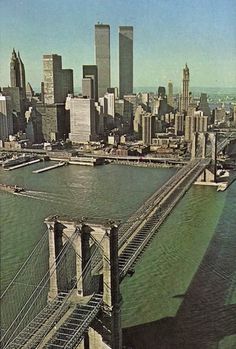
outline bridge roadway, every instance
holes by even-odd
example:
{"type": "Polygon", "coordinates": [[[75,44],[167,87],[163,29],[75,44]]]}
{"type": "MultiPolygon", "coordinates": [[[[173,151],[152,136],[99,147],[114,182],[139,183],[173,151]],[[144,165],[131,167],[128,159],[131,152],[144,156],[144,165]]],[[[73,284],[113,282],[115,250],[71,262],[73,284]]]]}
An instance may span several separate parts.
{"type": "Polygon", "coordinates": [[[2,348],[11,349],[59,349],[63,348],[68,349],[76,348],[82,340],[85,332],[87,331],[91,323],[99,312],[102,302],[102,294],[94,294],[90,297],[86,297],[82,302],[78,304],[78,300],[73,291],[72,292],[59,294],[52,302],[48,303],[38,315],[8,344],[2,348]]]}
{"type": "MultiPolygon", "coordinates": [[[[66,348],[71,349],[76,348],[83,338],[84,334],[98,313],[102,304],[102,294],[95,294],[84,300],[83,304],[78,303],[73,290],[67,294],[59,295],[54,301],[50,303],[9,343],[3,348],[10,349],[22,348],[25,349],[31,349],[35,348],[42,349],[57,349],[66,348]]],[[[154,235],[159,227],[180,199],[186,192],[201,173],[210,163],[211,159],[197,159],[190,162],[182,168],[173,176],[144,203],[119,229],[119,265],[120,281],[124,278],[154,235]]],[[[101,261],[93,271],[96,272],[101,271],[101,261]]]]}
{"type": "Polygon", "coordinates": [[[125,225],[119,230],[119,266],[120,278],[122,280],[149,242],[160,226],[181,198],[195,181],[206,167],[210,164],[210,159],[193,160],[186,166],[180,170],[172,177],[140,207],[125,225]]]}
{"type": "MultiPolygon", "coordinates": [[[[199,176],[206,167],[210,164],[211,160],[209,159],[195,159],[183,167],[149,198],[130,217],[125,223],[121,225],[118,232],[119,236],[118,244],[119,248],[119,263],[120,279],[122,280],[156,232],[159,227],[177,203],[199,176]]],[[[102,273],[102,261],[98,260],[93,268],[93,274],[102,273]]]]}

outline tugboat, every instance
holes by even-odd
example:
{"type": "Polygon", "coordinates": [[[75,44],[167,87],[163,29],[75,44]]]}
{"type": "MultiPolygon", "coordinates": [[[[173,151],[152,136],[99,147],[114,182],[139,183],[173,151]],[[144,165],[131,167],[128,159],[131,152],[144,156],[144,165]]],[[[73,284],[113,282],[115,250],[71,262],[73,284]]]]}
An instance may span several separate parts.
{"type": "Polygon", "coordinates": [[[0,190],[12,193],[20,193],[25,191],[26,190],[22,187],[20,187],[16,185],[15,186],[4,184],[0,184],[0,190]]]}
{"type": "Polygon", "coordinates": [[[16,185],[14,187],[14,193],[20,193],[25,191],[26,190],[22,187],[20,187],[16,185]]]}

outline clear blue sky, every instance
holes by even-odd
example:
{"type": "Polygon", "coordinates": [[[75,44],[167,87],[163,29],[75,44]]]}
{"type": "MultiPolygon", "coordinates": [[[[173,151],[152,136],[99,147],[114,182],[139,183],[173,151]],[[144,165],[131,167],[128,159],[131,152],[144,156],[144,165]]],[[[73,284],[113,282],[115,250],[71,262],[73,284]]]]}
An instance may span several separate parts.
{"type": "Polygon", "coordinates": [[[236,0],[36,0],[0,0],[1,25],[0,32],[0,86],[9,85],[9,64],[12,48],[19,50],[26,69],[26,79],[35,87],[39,87],[42,79],[42,55],[48,53],[56,53],[62,55],[64,68],[74,68],[74,79],[76,87],[81,85],[81,65],[86,64],[94,64],[94,24],[99,21],[111,25],[112,86],[118,86],[118,26],[123,25],[134,25],[134,86],[151,86],[166,85],[169,79],[173,81],[175,87],[180,87],[183,64],[187,61],[190,69],[191,86],[236,87],[236,0]]]}

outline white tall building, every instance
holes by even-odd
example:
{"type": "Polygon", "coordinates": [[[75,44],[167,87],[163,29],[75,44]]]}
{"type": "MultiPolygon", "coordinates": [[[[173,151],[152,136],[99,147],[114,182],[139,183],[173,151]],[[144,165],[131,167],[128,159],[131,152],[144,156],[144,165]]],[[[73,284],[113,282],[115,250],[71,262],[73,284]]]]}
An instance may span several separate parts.
{"type": "Polygon", "coordinates": [[[141,105],[139,105],[136,110],[135,113],[134,121],[133,122],[133,126],[134,132],[138,133],[141,138],[142,134],[142,120],[143,116],[145,113],[145,111],[141,105]]]}
{"type": "Polygon", "coordinates": [[[96,139],[95,122],[95,103],[93,99],[77,97],[68,96],[66,100],[66,109],[70,111],[70,128],[69,139],[74,143],[82,143],[92,141],[96,139]]]}
{"type": "Polygon", "coordinates": [[[102,106],[103,110],[103,114],[106,120],[105,125],[110,129],[114,127],[115,111],[115,97],[114,93],[106,93],[104,96],[99,98],[99,104],[102,106]]]}
{"type": "Polygon", "coordinates": [[[115,97],[113,93],[106,93],[104,97],[107,99],[107,115],[110,117],[114,118],[115,114],[115,97]]]}
{"type": "Polygon", "coordinates": [[[8,96],[3,96],[1,93],[0,96],[0,140],[4,140],[8,139],[9,135],[12,135],[13,133],[13,124],[12,109],[11,98],[8,96]]]}

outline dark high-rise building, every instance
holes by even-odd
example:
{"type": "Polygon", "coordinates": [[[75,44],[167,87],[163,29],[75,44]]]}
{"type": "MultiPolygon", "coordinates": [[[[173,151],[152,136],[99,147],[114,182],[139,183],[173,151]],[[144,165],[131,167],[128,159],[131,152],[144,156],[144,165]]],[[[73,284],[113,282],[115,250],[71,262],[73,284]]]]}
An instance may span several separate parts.
{"type": "Polygon", "coordinates": [[[121,99],[125,95],[134,93],[133,92],[133,26],[120,26],[119,29],[119,89],[119,93],[121,99]]]}
{"type": "Polygon", "coordinates": [[[207,99],[207,94],[205,93],[201,93],[199,106],[198,109],[202,111],[204,114],[205,115],[209,117],[211,116],[211,113],[209,105],[207,99]]]}
{"type": "Polygon", "coordinates": [[[13,110],[14,111],[13,126],[13,133],[20,131],[24,131],[25,127],[25,121],[26,99],[26,93],[25,74],[25,70],[24,65],[21,59],[19,52],[16,55],[15,49],[13,49],[12,55],[10,63],[10,83],[11,87],[3,87],[3,94],[6,96],[10,96],[13,110]]]}
{"type": "Polygon", "coordinates": [[[62,69],[61,74],[61,96],[64,103],[68,94],[72,94],[74,93],[73,74],[73,70],[71,69],[62,69]]]}
{"type": "Polygon", "coordinates": [[[15,133],[19,131],[24,131],[25,127],[25,105],[24,100],[23,89],[20,87],[3,87],[3,94],[4,96],[8,96],[11,98],[11,102],[12,108],[14,112],[13,123],[13,133],[15,133]]]}
{"type": "Polygon", "coordinates": [[[63,103],[65,102],[68,93],[73,93],[73,69],[62,69],[62,59],[60,55],[54,54],[48,55],[43,55],[43,65],[44,87],[44,101],[46,104],[63,103]]]}
{"type": "Polygon", "coordinates": [[[110,27],[109,25],[101,24],[96,24],[95,27],[95,51],[96,63],[98,71],[98,97],[103,97],[106,92],[108,87],[110,87],[110,27]]]}
{"type": "Polygon", "coordinates": [[[22,94],[25,98],[26,92],[25,72],[25,70],[24,65],[21,59],[19,51],[18,53],[18,57],[15,51],[15,49],[13,49],[10,65],[10,79],[11,87],[17,87],[22,88],[22,94]]]}
{"type": "Polygon", "coordinates": [[[174,107],[173,92],[173,85],[172,81],[169,81],[168,84],[168,88],[167,101],[168,105],[173,108],[174,107]]]}
{"type": "Polygon", "coordinates": [[[189,94],[189,82],[190,78],[189,69],[186,62],[185,68],[183,70],[183,86],[181,102],[181,110],[187,112],[189,104],[190,99],[189,94]]]}
{"type": "Polygon", "coordinates": [[[68,137],[69,129],[69,123],[70,119],[69,116],[69,112],[65,108],[65,103],[47,104],[39,103],[35,107],[38,114],[39,112],[42,122],[42,136],[45,141],[53,141],[62,139],[64,140],[68,137]]]}
{"type": "Polygon", "coordinates": [[[26,88],[25,71],[24,65],[23,63],[20,56],[20,54],[18,51],[19,70],[19,84],[20,82],[19,88],[20,86],[23,90],[23,95],[26,96],[26,88]]]}
{"type": "Polygon", "coordinates": [[[11,87],[20,87],[20,78],[19,65],[19,61],[15,51],[15,49],[13,49],[10,65],[10,81],[11,87]]]}
{"type": "Polygon", "coordinates": [[[166,93],[165,88],[166,87],[160,86],[158,88],[158,97],[165,97],[166,93]]]}
{"type": "Polygon", "coordinates": [[[83,78],[88,78],[92,79],[93,91],[93,95],[90,97],[96,101],[98,101],[98,70],[96,65],[83,65],[83,78]]]}

